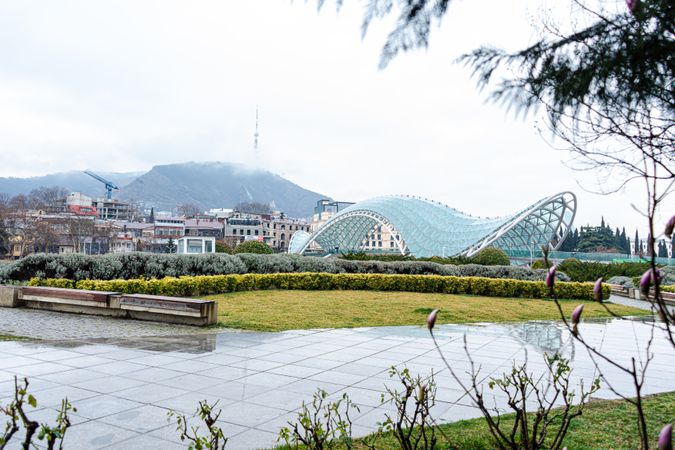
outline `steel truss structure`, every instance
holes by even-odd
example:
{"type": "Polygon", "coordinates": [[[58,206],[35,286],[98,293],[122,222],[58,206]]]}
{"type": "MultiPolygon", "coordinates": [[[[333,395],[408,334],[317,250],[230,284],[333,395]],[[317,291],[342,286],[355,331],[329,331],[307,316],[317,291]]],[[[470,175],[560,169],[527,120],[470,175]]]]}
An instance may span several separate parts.
{"type": "Polygon", "coordinates": [[[374,229],[382,230],[394,243],[392,248],[395,252],[419,257],[473,255],[485,247],[491,246],[510,251],[518,250],[532,252],[546,245],[552,250],[559,248],[570,230],[576,213],[577,199],[573,192],[562,192],[543,199],[514,215],[498,218],[483,218],[470,216],[441,203],[414,196],[391,196],[374,198],[354,204],[335,215],[313,233],[296,232],[289,243],[289,253],[304,254],[314,243],[327,253],[359,252],[364,250],[367,237],[374,229]]]}

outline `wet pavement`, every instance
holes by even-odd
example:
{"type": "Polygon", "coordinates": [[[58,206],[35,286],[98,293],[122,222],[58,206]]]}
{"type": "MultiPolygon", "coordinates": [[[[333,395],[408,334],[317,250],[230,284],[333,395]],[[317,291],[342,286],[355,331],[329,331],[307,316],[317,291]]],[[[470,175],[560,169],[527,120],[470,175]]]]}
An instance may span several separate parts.
{"type": "MultiPolygon", "coordinates": [[[[0,342],[0,402],[4,404],[12,391],[14,375],[30,377],[30,390],[38,400],[36,419],[53,422],[61,398],[67,396],[77,409],[65,442],[65,449],[185,448],[166,416],[169,409],[191,415],[200,400],[218,401],[221,409],[220,424],[230,439],[226,448],[259,448],[277,445],[278,430],[297,415],[297,408],[320,387],[336,398],[346,392],[360,408],[353,427],[357,436],[374,431],[392,406],[379,404],[385,386],[397,387],[387,374],[390,365],[407,366],[413,374],[429,375],[433,370],[438,387],[437,402],[432,411],[439,423],[479,416],[442,363],[425,327],[387,327],[373,328],[292,331],[276,333],[219,332],[172,336],[142,336],[42,341],[0,342]]],[[[575,344],[560,323],[544,321],[513,324],[438,325],[436,335],[447,360],[465,380],[469,366],[463,347],[463,335],[467,336],[468,348],[483,378],[510,370],[512,363],[527,360],[535,373],[543,369],[543,353],[560,352],[571,360],[574,381],[584,380],[586,387],[597,373],[585,349],[575,344]]],[[[644,361],[644,356],[635,351],[651,337],[652,325],[641,321],[611,320],[582,323],[582,334],[599,349],[625,363],[633,356],[644,361]]],[[[662,331],[655,330],[650,367],[646,380],[645,394],[675,390],[675,352],[661,335],[662,331]]],[[[620,393],[631,396],[631,381],[616,369],[603,365],[606,378],[620,393]]],[[[595,397],[616,398],[605,382],[595,397]]],[[[503,405],[503,398],[495,397],[496,405],[503,405]]]]}

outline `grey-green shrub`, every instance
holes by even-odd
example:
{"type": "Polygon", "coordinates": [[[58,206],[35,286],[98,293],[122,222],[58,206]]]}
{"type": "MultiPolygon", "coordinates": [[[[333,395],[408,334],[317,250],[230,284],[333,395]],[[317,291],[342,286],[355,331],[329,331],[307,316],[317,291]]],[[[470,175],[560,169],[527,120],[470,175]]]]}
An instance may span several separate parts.
{"type": "Polygon", "coordinates": [[[632,288],[636,287],[634,285],[631,277],[621,276],[613,276],[607,280],[607,284],[620,285],[628,288],[632,288]]]}
{"type": "MultiPolygon", "coordinates": [[[[260,254],[245,254],[231,255],[220,253],[200,255],[132,253],[101,255],[32,255],[2,267],[0,275],[6,279],[24,281],[34,278],[66,278],[76,280],[92,279],[97,280],[147,278],[254,273],[294,273],[301,272],[324,273],[424,275],[434,275],[468,277],[505,278],[527,281],[540,281],[545,279],[546,270],[533,270],[524,266],[487,266],[472,264],[456,266],[424,261],[400,261],[350,260],[281,254],[264,255],[260,254]]],[[[558,280],[570,281],[564,273],[558,271],[558,280]]]]}

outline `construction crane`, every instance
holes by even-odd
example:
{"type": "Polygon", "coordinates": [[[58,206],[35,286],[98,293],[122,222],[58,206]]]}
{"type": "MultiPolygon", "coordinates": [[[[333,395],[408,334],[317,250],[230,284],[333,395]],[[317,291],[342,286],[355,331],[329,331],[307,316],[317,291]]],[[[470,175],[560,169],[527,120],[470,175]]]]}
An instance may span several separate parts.
{"type": "Polygon", "coordinates": [[[83,172],[84,173],[99,181],[105,185],[108,200],[112,200],[112,193],[113,189],[115,190],[119,190],[118,186],[112,182],[88,170],[83,172]]]}

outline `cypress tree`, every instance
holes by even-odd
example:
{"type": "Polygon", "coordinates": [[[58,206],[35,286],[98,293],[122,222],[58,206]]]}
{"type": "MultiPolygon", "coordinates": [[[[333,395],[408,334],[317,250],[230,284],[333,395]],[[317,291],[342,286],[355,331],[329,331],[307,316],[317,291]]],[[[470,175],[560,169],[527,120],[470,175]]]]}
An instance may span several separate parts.
{"type": "Polygon", "coordinates": [[[625,228],[624,226],[622,229],[620,240],[621,238],[622,251],[625,253],[630,254],[630,243],[626,235],[625,228]]]}
{"type": "Polygon", "coordinates": [[[634,241],[635,245],[634,252],[636,255],[641,253],[640,251],[641,249],[641,245],[637,245],[642,243],[641,242],[639,239],[638,233],[637,229],[636,229],[634,241]]]}
{"type": "Polygon", "coordinates": [[[668,256],[667,248],[666,244],[664,240],[660,240],[662,241],[659,241],[658,250],[658,254],[657,252],[658,257],[667,258],[668,256]]]}

